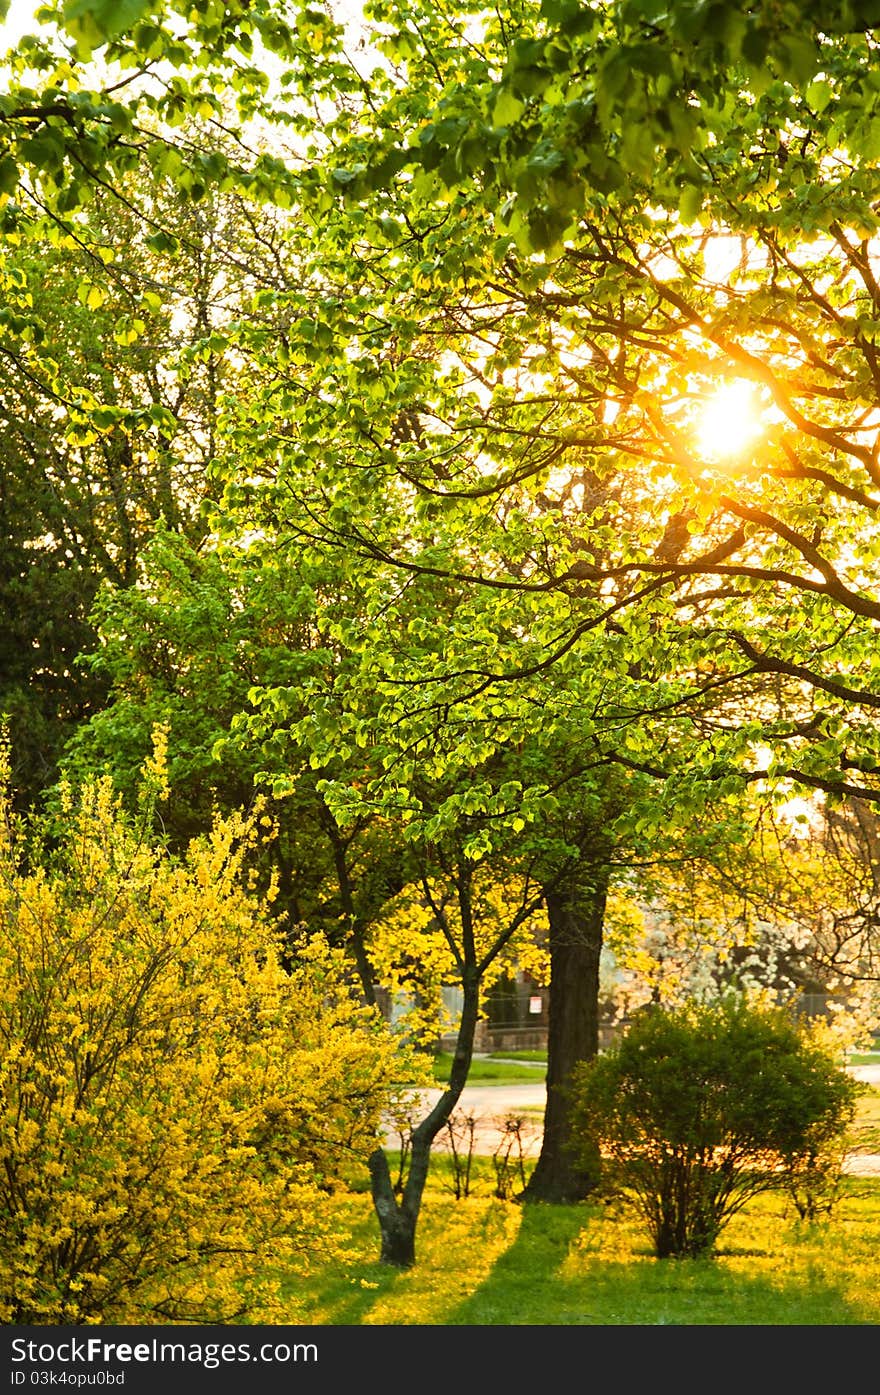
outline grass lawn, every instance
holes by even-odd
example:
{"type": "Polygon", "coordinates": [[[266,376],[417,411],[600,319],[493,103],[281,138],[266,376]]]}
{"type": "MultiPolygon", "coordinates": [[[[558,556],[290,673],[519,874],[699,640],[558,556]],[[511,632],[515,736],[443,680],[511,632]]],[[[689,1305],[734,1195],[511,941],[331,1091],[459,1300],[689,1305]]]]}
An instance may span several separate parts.
{"type": "Polygon", "coordinates": [[[417,1236],[417,1264],[412,1271],[398,1272],[378,1264],[378,1229],[367,1192],[341,1195],[336,1200],[354,1239],[350,1261],[330,1263],[290,1289],[291,1322],[333,1325],[408,1324],[453,1325],[875,1325],[880,1323],[880,1178],[849,1178],[833,1218],[810,1226],[798,1221],[781,1195],[756,1198],[721,1233],[718,1256],[712,1261],[657,1261],[634,1213],[616,1204],[528,1205],[493,1198],[491,1160],[481,1160],[480,1192],[457,1202],[450,1191],[446,1161],[438,1157],[433,1164],[417,1236]]]}
{"type": "Polygon", "coordinates": [[[506,1052],[500,1051],[488,1053],[489,1059],[510,1060],[546,1064],[547,1060],[547,1054],[546,1050],[518,1050],[506,1052]]]}
{"type": "MultiPolygon", "coordinates": [[[[496,1059],[478,1056],[473,1058],[468,1075],[468,1083],[477,1084],[506,1084],[522,1082],[534,1082],[543,1078],[543,1073],[539,1066],[519,1063],[509,1064],[512,1058],[496,1059]]],[[[451,1053],[439,1052],[434,1056],[433,1067],[435,1080],[440,1084],[448,1081],[452,1058],[451,1053]]]]}
{"type": "MultiPolygon", "coordinates": [[[[811,1224],[801,1222],[785,1196],[772,1194],[753,1199],[724,1229],[714,1261],[656,1261],[636,1213],[621,1203],[585,1202],[575,1206],[527,1205],[495,1196],[496,1172],[491,1156],[474,1157],[470,1195],[456,1201],[453,1191],[453,1163],[447,1155],[434,1153],[417,1236],[417,1265],[405,1273],[378,1264],[379,1233],[365,1177],[333,1198],[351,1242],[348,1258],[316,1263],[312,1276],[289,1287],[290,1322],[323,1325],[693,1325],[800,1326],[880,1324],[880,1177],[846,1177],[838,1206],[830,1218],[811,1224]]],[[[855,1142],[865,1151],[880,1151],[880,1089],[868,1088],[859,1100],[855,1142]]],[[[525,1161],[525,1176],[535,1163],[531,1157],[525,1161]]]]}
{"type": "MultiPolygon", "coordinates": [[[[531,1050],[490,1053],[485,1056],[475,1056],[472,1060],[468,1078],[471,1083],[495,1083],[502,1084],[531,1081],[541,1077],[540,1066],[546,1066],[547,1051],[531,1050]]],[[[434,1058],[433,1066],[435,1079],[441,1084],[448,1080],[452,1057],[449,1052],[438,1052],[434,1058]]],[[[848,1064],[880,1064],[880,1052],[861,1052],[852,1054],[848,1059],[848,1064]]]]}

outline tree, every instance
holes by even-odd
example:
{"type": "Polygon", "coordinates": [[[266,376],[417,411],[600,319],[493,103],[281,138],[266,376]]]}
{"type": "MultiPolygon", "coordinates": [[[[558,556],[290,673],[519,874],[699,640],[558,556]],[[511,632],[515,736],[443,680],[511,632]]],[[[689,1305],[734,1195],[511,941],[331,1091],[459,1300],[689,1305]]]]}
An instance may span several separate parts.
{"type": "MultiPolygon", "coordinates": [[[[350,94],[313,146],[323,153],[323,194],[338,189],[337,217],[358,270],[349,310],[370,305],[370,377],[357,354],[340,364],[333,339],[353,337],[339,305],[322,322],[331,369],[323,403],[331,416],[336,373],[379,405],[384,425],[339,412],[337,454],[390,489],[402,477],[434,523],[440,514],[460,541],[498,500],[505,530],[494,565],[423,526],[421,548],[359,515],[357,496],[346,511],[311,497],[310,531],[410,573],[421,567],[502,591],[517,585],[541,595],[555,617],[558,654],[595,626],[620,626],[635,656],[644,650],[644,611],[670,596],[667,653],[695,687],[773,677],[752,721],[718,729],[699,774],[722,780],[733,767],[759,778],[754,755],[759,740],[774,754],[764,770],[842,795],[875,798],[872,654],[878,610],[868,579],[875,544],[873,282],[869,252],[874,216],[869,16],[851,7],[824,9],[813,30],[791,6],[750,6],[725,18],[678,4],[659,12],[630,4],[595,10],[574,4],[469,16],[412,5],[401,15],[376,6],[373,36],[388,60],[361,104],[350,94]],[[766,417],[732,473],[729,449],[701,444],[700,413],[712,407],[720,380],[766,417]],[[568,519],[546,517],[547,480],[568,477],[568,519]],[[635,531],[619,528],[624,497],[641,505],[635,531]],[[572,600],[568,627],[558,622],[563,598],[572,600]]],[[[335,287],[342,233],[335,227],[319,247],[324,286],[335,287]]],[[[330,62],[319,74],[301,73],[303,89],[331,98],[341,70],[330,62]]]]}
{"type": "Polygon", "coordinates": [[[764,810],[756,825],[749,856],[742,858],[732,847],[729,860],[715,869],[717,903],[726,904],[728,919],[739,926],[745,955],[755,963],[764,945],[766,966],[790,992],[798,990],[826,995],[832,1019],[869,1042],[877,1024],[877,817],[872,805],[853,799],[835,805],[816,795],[764,810]],[[776,926],[776,945],[770,944],[769,928],[776,926]]]}
{"type": "Polygon", "coordinates": [[[770,133],[779,114],[772,85],[782,83],[810,93],[821,115],[830,82],[846,71],[858,84],[845,93],[845,116],[868,158],[876,96],[869,83],[860,91],[876,29],[874,12],[865,4],[746,3],[734,9],[719,3],[696,9],[685,0],[662,6],[623,0],[598,8],[570,0],[509,4],[501,12],[482,5],[437,10],[422,4],[371,3],[366,15],[368,40],[385,60],[371,69],[373,129],[363,127],[366,78],[336,32],[333,58],[318,72],[299,67],[302,89],[332,99],[341,91],[361,97],[362,108],[352,113],[352,98],[330,135],[340,157],[337,184],[357,200],[387,189],[403,168],[420,180],[419,195],[477,187],[482,201],[525,253],[554,253],[593,201],[639,198],[649,180],[656,206],[677,210],[685,221],[697,215],[709,182],[703,160],[707,147],[749,131],[755,119],[770,133]],[[345,61],[361,76],[361,91],[352,85],[345,61]]]}
{"type": "Polygon", "coordinates": [[[207,197],[198,208],[183,204],[167,180],[149,191],[150,208],[177,223],[178,247],[173,256],[149,246],[149,235],[127,209],[114,210],[108,196],[94,198],[89,221],[104,260],[67,235],[7,239],[6,266],[9,279],[26,291],[33,323],[0,331],[0,408],[6,429],[0,468],[1,506],[8,517],[2,563],[5,596],[0,706],[10,717],[15,745],[17,799],[33,804],[54,781],[62,745],[106,700],[106,683],[78,660],[96,641],[89,611],[102,584],[129,588],[140,580],[140,553],[161,524],[198,542],[207,529],[204,506],[212,491],[210,468],[217,435],[217,393],[232,378],[219,329],[265,274],[272,232],[265,218],[260,229],[267,246],[261,246],[239,201],[207,197]],[[234,259],[247,256],[247,272],[234,259]]]}
{"type": "MultiPolygon", "coordinates": [[[[515,937],[521,927],[527,927],[541,905],[541,894],[525,871],[513,884],[514,891],[499,919],[497,903],[486,897],[487,873],[490,890],[495,870],[465,850],[466,839],[452,835],[434,848],[422,882],[425,899],[454,966],[454,981],[461,991],[461,1006],[450,1073],[438,1100],[410,1130],[408,1169],[398,1197],[395,1193],[385,1149],[378,1146],[369,1158],[373,1201],[381,1232],[381,1261],[400,1268],[412,1267],[416,1258],[416,1235],[433,1144],[453,1114],[467,1080],[483,993],[504,963],[504,951],[515,951],[515,937]]],[[[418,940],[405,938],[402,947],[418,954],[418,940]]]]}
{"type": "MultiPolygon", "coordinates": [[[[431,787],[426,753],[411,760],[389,737],[387,715],[372,704],[386,657],[380,643],[357,640],[363,658],[344,653],[335,609],[354,634],[366,596],[347,586],[333,599],[332,558],[284,560],[270,537],[241,547],[195,549],[169,533],[146,550],[140,586],[105,595],[96,615],[101,641],[94,660],[112,681],[112,702],[82,730],[68,755],[68,769],[109,769],[131,802],[155,723],[167,724],[173,800],[162,810],[165,833],[178,845],[208,824],[213,803],[230,810],[253,799],[259,774],[287,792],[270,806],[277,831],[261,855],[279,876],[279,898],[291,922],[303,920],[355,954],[365,996],[377,985],[415,990],[434,1008],[441,981],[419,981],[412,967],[438,958],[413,940],[408,914],[393,920],[396,947],[388,947],[388,906],[395,891],[420,879],[438,833],[471,820],[473,831],[508,827],[494,842],[528,860],[548,911],[551,1001],[547,1107],[541,1154],[529,1184],[528,1199],[579,1198],[588,1184],[565,1150],[568,1105],[563,1086],[575,1063],[596,1053],[598,1045],[598,967],[604,935],[604,904],[608,883],[650,855],[647,840],[633,828],[640,807],[654,799],[644,778],[623,777],[606,758],[593,730],[591,748],[574,713],[579,689],[571,688],[568,726],[549,733],[546,696],[536,689],[539,719],[517,750],[507,738],[481,771],[432,742],[431,759],[446,762],[447,778],[431,787]],[[407,842],[399,802],[404,771],[408,771],[410,838],[407,842]],[[240,742],[233,730],[254,701],[260,704],[240,742]],[[530,811],[524,789],[545,795],[530,811]],[[347,731],[348,756],[341,756],[340,731],[347,731]],[[309,769],[309,747],[319,764],[309,769]]],[[[721,824],[716,818],[711,834],[676,840],[653,832],[653,858],[706,855],[709,842],[722,847],[721,824]]],[[[429,608],[413,591],[411,612],[421,645],[431,645],[429,609],[433,610],[438,657],[447,623],[436,588],[429,608]]],[[[446,947],[443,983],[459,983],[459,972],[446,947]]],[[[484,997],[503,961],[497,958],[480,983],[484,997]]],[[[487,717],[475,707],[470,721],[485,733],[487,717]]],[[[441,740],[461,739],[461,727],[453,727],[441,740]]]]}
{"type": "MultiPolygon", "coordinates": [[[[278,927],[242,881],[243,856],[259,825],[236,816],[221,821],[176,860],[125,818],[105,779],[66,796],[62,846],[48,859],[4,818],[0,856],[0,1030],[4,1111],[0,1127],[5,1164],[0,1192],[0,1313],[10,1322],[230,1321],[243,1315],[275,1319],[279,1275],[307,1264],[310,1253],[342,1243],[326,1207],[327,1188],[366,1158],[383,1126],[383,1113],[419,1072],[377,1017],[352,997],[342,956],[316,937],[298,947],[294,966],[285,969],[278,927]]],[[[162,779],[160,749],[153,776],[162,779]]]]}
{"type": "Polygon", "coordinates": [[[138,551],[159,518],[198,536],[216,427],[216,396],[226,368],[217,324],[260,288],[279,249],[261,205],[289,178],[284,163],[244,139],[236,124],[251,119],[268,86],[265,58],[299,44],[294,11],[277,4],[225,5],[222,15],[142,0],[122,6],[84,2],[43,5],[30,33],[6,56],[0,152],[0,281],[4,302],[0,330],[0,413],[6,429],[0,480],[4,502],[16,509],[0,568],[8,621],[1,633],[0,707],[14,727],[17,796],[24,805],[36,801],[56,777],[61,745],[101,704],[105,690],[76,666],[77,655],[94,641],[87,613],[101,578],[130,584],[136,576],[138,551]]]}
{"type": "MultiPolygon", "coordinates": [[[[465,1086],[482,995],[522,941],[545,894],[503,841],[495,848],[471,767],[439,784],[422,758],[413,763],[411,810],[398,806],[399,785],[389,786],[392,797],[384,804],[374,791],[395,741],[359,680],[357,660],[340,640],[358,626],[363,598],[346,574],[300,550],[287,562],[270,535],[254,539],[252,546],[205,547],[200,554],[184,540],[164,532],[145,551],[141,586],[106,592],[96,610],[101,642],[94,659],[112,680],[112,702],[82,730],[68,752],[69,770],[110,770],[132,805],[145,743],[157,722],[165,725],[172,798],[161,821],[168,837],[178,846],[207,822],[214,801],[229,809],[255,798],[260,777],[271,782],[274,835],[262,851],[263,869],[273,867],[284,908],[351,954],[368,1001],[376,984],[427,988],[420,980],[425,948],[408,916],[398,921],[393,949],[379,948],[380,929],[394,893],[412,885],[423,889],[442,947],[444,980],[460,986],[464,998],[455,1067],[442,1101],[414,1130],[405,1195],[396,1199],[382,1148],[370,1159],[385,1260],[402,1266],[414,1262],[416,1229],[432,1147],[465,1086]],[[408,831],[404,816],[418,810],[417,824],[408,831]],[[247,715],[258,695],[267,700],[247,715]],[[236,739],[236,722],[248,740],[236,739]]],[[[505,817],[517,811],[516,790],[498,769],[485,771],[485,795],[505,817]]]]}
{"type": "Polygon", "coordinates": [[[276,0],[235,0],[216,13],[208,8],[187,11],[172,0],[131,0],[125,7],[92,0],[73,6],[57,2],[40,6],[37,25],[6,58],[11,80],[5,99],[1,191],[63,220],[88,204],[97,187],[112,186],[140,163],[156,177],[169,176],[197,203],[209,184],[243,174],[242,182],[266,191],[284,170],[276,159],[258,159],[242,141],[237,163],[193,139],[193,124],[236,136],[235,124],[252,118],[261,108],[270,85],[266,69],[266,54],[287,58],[302,45],[308,52],[316,24],[307,20],[297,29],[297,8],[276,0]],[[164,80],[150,81],[158,68],[164,80]]]}
{"type": "MultiPolygon", "coordinates": [[[[681,616],[686,618],[694,575],[718,575],[734,594],[726,614],[713,607],[701,662],[720,664],[729,675],[772,672],[840,702],[851,739],[817,726],[809,691],[791,730],[768,734],[786,743],[800,779],[871,797],[869,725],[858,715],[877,695],[853,678],[875,617],[871,595],[852,582],[825,515],[850,534],[852,506],[863,509],[870,547],[870,450],[857,440],[860,427],[823,416],[872,378],[870,337],[824,293],[823,248],[813,269],[792,253],[803,232],[827,235],[853,304],[873,302],[862,234],[870,237],[873,93],[866,74],[872,34],[859,7],[831,7],[811,31],[791,5],[754,5],[726,18],[681,3],[662,12],[621,4],[601,13],[573,4],[467,17],[410,6],[404,14],[375,8],[376,37],[388,61],[365,82],[342,51],[343,30],[316,9],[293,26],[263,8],[193,22],[184,41],[172,40],[164,10],[139,6],[131,34],[90,5],[72,22],[83,52],[105,39],[107,62],[136,65],[152,43],[183,69],[196,56],[207,62],[205,84],[189,78],[159,99],[136,83],[119,121],[130,122],[139,102],[158,114],[205,105],[231,74],[243,89],[242,111],[252,111],[260,81],[255,64],[236,65],[251,29],[292,60],[288,82],[309,96],[335,99],[338,115],[317,125],[292,104],[290,116],[326,158],[303,172],[295,187],[306,219],[319,219],[344,195],[347,213],[320,241],[321,273],[299,300],[321,310],[298,320],[302,337],[333,361],[336,336],[352,339],[351,305],[371,305],[373,346],[388,331],[396,346],[393,392],[383,371],[383,412],[403,429],[426,381],[412,347],[423,307],[407,315],[407,295],[430,288],[435,305],[466,287],[473,332],[502,348],[507,368],[543,362],[532,350],[537,330],[552,346],[541,372],[555,377],[556,413],[527,412],[529,450],[492,481],[479,469],[481,491],[524,479],[584,447],[660,466],[651,483],[671,500],[634,550],[596,561],[588,550],[539,584],[600,591],[603,583],[648,573],[648,596],[683,583],[681,616]],[[755,377],[791,427],[768,473],[779,484],[779,510],[758,479],[761,497],[731,497],[724,469],[695,476],[688,462],[687,400],[696,402],[720,371],[755,377]],[[758,580],[781,630],[797,631],[792,608],[806,598],[829,638],[855,615],[842,658],[814,655],[792,640],[767,652],[741,613],[758,580]],[[702,246],[706,228],[743,237],[763,251],[763,266],[743,266],[734,294],[708,284],[702,246]],[[686,373],[673,372],[664,346],[696,332],[705,348],[686,373]],[[358,258],[355,296],[326,295],[343,247],[358,258]],[[835,352],[810,359],[815,311],[827,322],[835,352]],[[586,330],[590,361],[565,365],[566,344],[586,330]],[[745,536],[759,528],[778,555],[763,564],[745,536]],[[762,327],[762,346],[738,331],[745,304],[762,327]],[[803,381],[793,395],[783,387],[788,360],[799,363],[803,381]],[[823,159],[842,149],[838,180],[823,182],[823,159]],[[649,410],[660,394],[679,403],[676,420],[649,410]],[[611,423],[595,409],[610,398],[628,409],[611,423]],[[576,427],[587,403],[592,417],[586,437],[576,427]],[[401,274],[401,247],[419,258],[401,274]],[[476,319],[476,287],[491,294],[476,319]],[[215,43],[216,69],[199,45],[215,43]],[[798,310],[799,287],[815,289],[798,310]],[[812,454],[834,455],[831,471],[812,454]],[[680,510],[682,488],[695,502],[680,510]],[[791,337],[776,335],[781,315],[791,337]],[[512,267],[514,300],[504,283],[512,267]]],[[[49,138],[49,185],[84,132],[104,159],[117,159],[104,112],[87,100],[83,128],[64,126],[69,110],[15,108],[9,120],[49,138]]],[[[491,427],[499,461],[524,430],[508,412],[509,381],[456,417],[484,446],[491,427]]],[[[364,355],[349,360],[349,384],[379,390],[364,355]]],[[[374,425],[349,412],[364,441],[382,447],[374,425]]],[[[369,556],[388,548],[372,529],[357,539],[369,556]]],[[[641,588],[618,588],[614,609],[636,606],[641,588]]],[[[582,603],[577,627],[600,622],[582,603]]],[[[731,739],[730,759],[744,760],[743,742],[731,739]]],[[[164,136],[143,150],[168,151],[164,136]]]]}
{"type": "Polygon", "coordinates": [[[276,832],[257,851],[263,879],[271,872],[292,934],[302,922],[351,952],[366,1002],[374,1001],[374,975],[364,948],[370,925],[406,880],[405,861],[390,830],[368,812],[343,829],[316,786],[345,764],[339,756],[322,769],[311,769],[307,750],[272,720],[242,740],[239,729],[252,709],[251,693],[266,690],[286,699],[285,715],[291,724],[309,710],[308,695],[313,692],[325,703],[345,658],[330,642],[325,627],[336,605],[350,607],[355,601],[327,566],[316,568],[304,554],[282,559],[269,541],[254,538],[248,547],[196,545],[163,528],[142,553],[138,587],[103,590],[92,613],[100,641],[87,661],[109,686],[106,704],[68,745],[63,763],[68,773],[108,772],[132,808],[156,724],[167,731],[169,776],[174,798],[162,810],[162,826],[173,847],[182,847],[209,826],[216,807],[230,813],[264,799],[276,832]]]}
{"type": "MultiPolygon", "coordinates": [[[[321,410],[332,435],[339,484],[314,489],[293,451],[278,470],[300,507],[292,529],[407,577],[444,576],[496,595],[477,626],[457,625],[431,681],[419,661],[399,676],[394,722],[409,712],[415,742],[453,713],[461,739],[480,694],[495,719],[517,720],[537,666],[560,668],[598,635],[624,652],[627,685],[604,710],[629,730],[618,757],[662,782],[664,805],[685,808],[749,783],[876,799],[876,601],[869,586],[876,534],[872,234],[875,229],[869,15],[825,9],[813,33],[793,8],[752,6],[737,14],[574,5],[470,15],[410,6],[403,15],[376,6],[374,36],[387,59],[362,106],[350,97],[314,143],[323,150],[324,200],[338,194],[337,224],[321,244],[321,410]],[[737,455],[706,433],[720,381],[733,384],[726,402],[765,410],[765,424],[737,455]],[[696,737],[684,761],[654,733],[672,712],[696,737]],[[371,508],[370,479],[385,497],[397,489],[414,500],[411,520],[371,508]],[[356,289],[342,312],[340,246],[345,246],[356,289]],[[343,409],[344,400],[369,400],[369,414],[343,409]],[[456,638],[480,636],[481,659],[456,638]],[[536,603],[525,621],[523,595],[536,603]]],[[[302,82],[331,99],[338,74],[331,64],[302,82]]]]}
{"type": "Polygon", "coordinates": [[[581,845],[581,857],[567,867],[562,876],[549,876],[543,885],[549,926],[548,936],[550,997],[549,1002],[546,1086],[547,1093],[540,1152],[523,1193],[524,1200],[573,1201],[582,1199],[593,1187],[594,1180],[587,1169],[578,1166],[567,1147],[571,1126],[568,1088],[572,1071],[582,1062],[596,1057],[599,1047],[600,982],[599,972],[605,927],[605,909],[616,850],[607,824],[581,818],[576,834],[581,845]]]}

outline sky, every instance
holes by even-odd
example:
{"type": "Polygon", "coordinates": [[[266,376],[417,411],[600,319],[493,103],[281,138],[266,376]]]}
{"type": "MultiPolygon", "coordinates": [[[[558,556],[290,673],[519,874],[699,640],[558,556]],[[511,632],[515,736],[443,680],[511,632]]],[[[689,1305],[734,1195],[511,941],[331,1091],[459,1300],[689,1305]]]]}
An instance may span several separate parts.
{"type": "Polygon", "coordinates": [[[38,5],[38,0],[11,0],[9,11],[5,23],[0,24],[0,47],[5,48],[14,45],[20,37],[32,28],[37,29],[36,23],[32,24],[33,16],[38,5]]]}

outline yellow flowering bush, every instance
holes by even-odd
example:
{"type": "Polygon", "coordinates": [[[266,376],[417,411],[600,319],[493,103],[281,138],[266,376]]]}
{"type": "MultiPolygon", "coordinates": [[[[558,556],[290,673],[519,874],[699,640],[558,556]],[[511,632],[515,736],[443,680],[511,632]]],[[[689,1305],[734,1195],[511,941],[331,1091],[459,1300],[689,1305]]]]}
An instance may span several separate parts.
{"type": "MultiPolygon", "coordinates": [[[[408,1038],[425,1046],[435,1046],[439,1033],[456,1029],[456,1015],[443,1009],[441,988],[460,985],[462,972],[454,946],[461,946],[465,938],[454,886],[435,877],[426,881],[434,905],[430,905],[423,888],[415,884],[408,885],[392,899],[370,929],[369,950],[378,978],[405,1007],[405,1028],[408,1038]],[[441,926],[435,907],[440,909],[444,922],[441,926]]],[[[546,944],[546,916],[538,909],[511,932],[522,902],[523,886],[515,877],[493,879],[479,868],[473,876],[471,910],[475,950],[483,965],[480,984],[482,1009],[492,988],[499,978],[522,969],[540,983],[549,981],[549,954],[546,944]]]]}
{"type": "Polygon", "coordinates": [[[345,958],[315,938],[286,951],[267,909],[247,888],[241,865],[256,825],[239,817],[220,821],[179,860],[138,836],[102,780],[65,802],[61,847],[42,853],[30,842],[26,862],[7,815],[0,820],[0,1321],[20,1324],[290,1321],[293,1309],[276,1305],[273,1285],[345,1241],[332,1231],[328,1193],[347,1161],[364,1160],[375,1144],[382,1110],[399,1105],[399,1083],[414,1073],[376,1013],[359,1005],[348,990],[345,958]]]}

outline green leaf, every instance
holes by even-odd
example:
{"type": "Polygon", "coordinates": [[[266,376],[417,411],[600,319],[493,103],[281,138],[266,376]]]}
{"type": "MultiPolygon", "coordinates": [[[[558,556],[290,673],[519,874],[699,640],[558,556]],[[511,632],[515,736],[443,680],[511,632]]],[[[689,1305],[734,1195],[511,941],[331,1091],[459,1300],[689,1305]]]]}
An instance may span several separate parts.
{"type": "Polygon", "coordinates": [[[131,29],[153,6],[153,0],[69,0],[62,10],[62,20],[66,29],[77,42],[78,48],[86,54],[131,29]]]}
{"type": "MultiPolygon", "coordinates": [[[[177,238],[162,229],[145,239],[145,243],[153,250],[160,253],[173,252],[177,250],[178,246],[177,238]]],[[[160,308],[160,305],[154,308],[160,308]]]]}
{"type": "Polygon", "coordinates": [[[0,194],[12,194],[16,190],[19,179],[19,169],[15,160],[8,154],[0,158],[0,194]]]}
{"type": "Polygon", "coordinates": [[[102,288],[92,285],[88,289],[85,299],[85,304],[88,309],[93,310],[99,309],[103,305],[106,295],[102,288]]]}
{"type": "Polygon", "coordinates": [[[849,134],[848,143],[851,153],[870,161],[880,158],[880,119],[868,119],[858,123],[849,134]]]}
{"type": "Polygon", "coordinates": [[[526,104],[507,89],[503,89],[499,94],[494,104],[493,111],[493,124],[497,127],[505,127],[513,124],[524,112],[526,104]]]}
{"type": "Polygon", "coordinates": [[[115,426],[120,417],[120,409],[110,406],[103,406],[94,410],[91,415],[92,422],[101,430],[108,430],[115,426]]]}
{"type": "Polygon", "coordinates": [[[60,134],[44,128],[37,134],[23,142],[20,147],[22,156],[36,169],[51,171],[58,170],[63,160],[63,143],[60,134]]]}
{"type": "Polygon", "coordinates": [[[701,211],[703,203],[703,190],[696,185],[688,185],[681,192],[678,208],[680,218],[684,224],[693,223],[698,217],[701,211]]]}
{"type": "Polygon", "coordinates": [[[781,47],[786,63],[786,77],[790,77],[797,83],[809,82],[813,78],[820,59],[818,47],[814,39],[804,34],[792,34],[784,37],[781,43],[781,47]]]}
{"type": "Polygon", "coordinates": [[[821,113],[829,103],[833,94],[833,90],[830,84],[824,80],[816,80],[808,85],[804,95],[807,104],[817,113],[821,113]]]}

